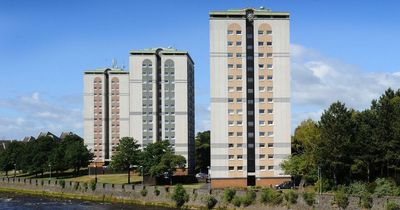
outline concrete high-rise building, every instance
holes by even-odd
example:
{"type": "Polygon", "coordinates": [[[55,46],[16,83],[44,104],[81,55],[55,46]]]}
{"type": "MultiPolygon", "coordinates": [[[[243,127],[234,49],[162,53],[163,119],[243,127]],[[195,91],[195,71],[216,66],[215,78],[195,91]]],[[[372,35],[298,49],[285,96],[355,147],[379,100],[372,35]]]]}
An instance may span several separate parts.
{"type": "Polygon", "coordinates": [[[274,12],[270,10],[261,8],[210,12],[210,64],[211,86],[211,183],[214,188],[232,186],[275,185],[291,178],[280,169],[280,163],[291,154],[291,127],[290,84],[289,25],[289,13],[283,12],[274,12]]]}
{"type": "Polygon", "coordinates": [[[130,52],[129,63],[129,72],[114,68],[91,71],[86,71],[84,75],[84,136],[85,142],[94,153],[96,162],[107,162],[111,160],[114,149],[118,144],[121,137],[133,137],[143,146],[159,140],[169,140],[174,149],[175,153],[184,156],[187,161],[188,172],[192,173],[194,169],[194,140],[195,136],[194,101],[194,63],[188,52],[169,48],[156,48],[130,52]]]}

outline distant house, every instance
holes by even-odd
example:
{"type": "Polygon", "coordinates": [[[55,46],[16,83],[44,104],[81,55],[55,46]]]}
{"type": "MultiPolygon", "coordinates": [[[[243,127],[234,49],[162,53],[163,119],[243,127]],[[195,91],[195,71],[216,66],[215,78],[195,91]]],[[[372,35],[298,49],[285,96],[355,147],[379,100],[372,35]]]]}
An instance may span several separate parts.
{"type": "Polygon", "coordinates": [[[42,132],[38,135],[37,139],[39,139],[41,137],[50,137],[54,139],[55,140],[60,140],[60,138],[52,133],[50,132],[42,132]]]}
{"type": "Polygon", "coordinates": [[[24,142],[28,142],[36,140],[35,137],[31,136],[28,136],[24,137],[22,141],[24,142]]]}
{"type": "Polygon", "coordinates": [[[66,139],[64,138],[70,135],[75,135],[81,138],[80,136],[72,132],[62,132],[60,136],[60,139],[62,140],[66,139]]]}
{"type": "Polygon", "coordinates": [[[9,144],[13,141],[11,140],[0,140],[0,151],[3,150],[5,150],[7,148],[8,144],[9,144]]]}

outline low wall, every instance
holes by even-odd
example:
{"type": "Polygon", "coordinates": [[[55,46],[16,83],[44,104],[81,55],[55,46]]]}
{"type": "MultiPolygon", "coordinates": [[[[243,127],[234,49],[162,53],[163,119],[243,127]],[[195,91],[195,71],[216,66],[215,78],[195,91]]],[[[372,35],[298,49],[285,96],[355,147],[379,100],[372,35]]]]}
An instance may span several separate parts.
{"type": "MultiPolygon", "coordinates": [[[[174,206],[175,204],[170,197],[175,187],[131,185],[109,184],[98,183],[95,190],[90,190],[90,184],[86,184],[82,182],[75,182],[65,181],[64,189],[60,184],[60,180],[48,180],[15,178],[0,178],[0,191],[5,191],[26,193],[40,195],[59,197],[64,198],[73,198],[97,201],[112,202],[131,203],[147,205],[151,205],[174,206]],[[147,189],[147,195],[143,196],[140,191],[147,189]],[[154,194],[156,188],[160,191],[159,195],[154,194]]],[[[210,195],[218,200],[216,207],[234,209],[234,206],[223,201],[223,190],[191,189],[185,189],[189,196],[188,207],[199,208],[205,206],[204,198],[210,195]]],[[[312,207],[307,205],[300,194],[296,204],[290,205],[290,209],[297,210],[310,209],[339,209],[333,204],[333,196],[327,194],[315,196],[317,203],[312,207]]],[[[383,197],[381,198],[374,198],[372,209],[386,209],[387,202],[392,201],[400,203],[400,197],[383,197]]],[[[257,191],[257,197],[255,203],[245,208],[253,210],[266,208],[266,206],[259,202],[261,193],[257,191]]],[[[357,197],[350,197],[348,209],[353,210],[360,209],[359,204],[360,199],[357,197]]],[[[289,208],[284,203],[280,206],[273,206],[268,208],[274,210],[283,210],[289,208]]],[[[245,190],[239,190],[235,193],[239,196],[245,195],[245,190]]]]}

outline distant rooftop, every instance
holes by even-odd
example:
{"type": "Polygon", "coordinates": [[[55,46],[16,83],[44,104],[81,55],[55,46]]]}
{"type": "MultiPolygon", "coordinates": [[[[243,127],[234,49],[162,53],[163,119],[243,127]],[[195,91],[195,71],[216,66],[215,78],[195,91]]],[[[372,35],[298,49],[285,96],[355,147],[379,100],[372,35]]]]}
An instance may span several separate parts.
{"type": "Polygon", "coordinates": [[[119,68],[96,68],[98,69],[88,70],[83,73],[86,74],[102,74],[107,70],[109,70],[109,73],[112,74],[129,74],[129,72],[119,68]]]}
{"type": "Polygon", "coordinates": [[[190,56],[188,51],[181,51],[171,47],[163,48],[165,47],[159,47],[157,48],[146,48],[142,50],[134,50],[130,51],[130,54],[133,55],[144,55],[148,54],[149,55],[158,53],[166,55],[187,55],[192,62],[193,63],[194,63],[191,57],[190,56]]]}
{"type": "Polygon", "coordinates": [[[254,18],[289,18],[289,13],[287,12],[277,12],[273,11],[270,9],[262,7],[258,8],[253,8],[235,9],[231,9],[223,11],[213,11],[209,12],[210,18],[245,18],[246,16],[246,11],[251,10],[253,10],[254,14],[254,18]]]}

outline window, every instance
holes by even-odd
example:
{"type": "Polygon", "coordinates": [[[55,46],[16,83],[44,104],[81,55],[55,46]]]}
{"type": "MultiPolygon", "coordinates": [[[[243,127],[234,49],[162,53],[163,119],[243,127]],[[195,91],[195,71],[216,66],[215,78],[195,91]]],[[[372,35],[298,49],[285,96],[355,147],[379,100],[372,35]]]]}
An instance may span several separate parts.
{"type": "Polygon", "coordinates": [[[243,144],[239,143],[237,145],[238,148],[242,148],[243,146],[243,144]]]}
{"type": "Polygon", "coordinates": [[[265,99],[263,98],[259,98],[259,103],[265,103],[265,99]]]}
{"type": "Polygon", "coordinates": [[[230,148],[233,148],[235,146],[232,144],[228,144],[229,149],[230,148]]]}
{"type": "Polygon", "coordinates": [[[239,58],[243,57],[242,56],[242,53],[236,53],[236,57],[239,58]]]}
{"type": "Polygon", "coordinates": [[[265,143],[261,143],[259,144],[260,148],[265,148],[265,143]]]}
{"type": "Polygon", "coordinates": [[[270,148],[274,147],[274,144],[272,143],[268,143],[268,148],[270,148]]]}
{"type": "Polygon", "coordinates": [[[248,93],[253,93],[254,90],[252,89],[248,89],[248,93]]]}
{"type": "Polygon", "coordinates": [[[237,125],[240,126],[244,125],[243,124],[243,122],[241,121],[237,121],[237,125]]]}
{"type": "Polygon", "coordinates": [[[259,159],[265,159],[265,154],[260,154],[259,157],[259,159]]]}
{"type": "Polygon", "coordinates": [[[271,119],[269,122],[268,120],[268,125],[273,125],[273,121],[271,119]]]}
{"type": "Polygon", "coordinates": [[[261,35],[263,35],[264,32],[262,30],[258,30],[258,34],[261,35]]]}
{"type": "Polygon", "coordinates": [[[233,31],[232,30],[228,30],[227,33],[228,35],[232,35],[233,33],[233,31]]]}
{"type": "Polygon", "coordinates": [[[229,53],[227,54],[228,58],[232,58],[233,57],[233,53],[229,53]]]}
{"type": "Polygon", "coordinates": [[[228,156],[229,160],[233,160],[234,159],[234,155],[230,155],[228,156]]]}
{"type": "Polygon", "coordinates": [[[268,137],[272,137],[273,136],[273,132],[269,131],[268,133],[268,137]]]}
{"type": "Polygon", "coordinates": [[[234,114],[234,110],[232,109],[228,109],[228,113],[229,115],[233,115],[234,114]]]}
{"type": "Polygon", "coordinates": [[[228,87],[228,92],[234,92],[234,87],[228,87]]]}
{"type": "Polygon", "coordinates": [[[228,167],[229,171],[233,171],[234,170],[234,166],[230,166],[228,167]]]}
{"type": "Polygon", "coordinates": [[[260,166],[260,170],[263,171],[265,171],[265,166],[260,166]]]}
{"type": "Polygon", "coordinates": [[[238,109],[237,112],[237,114],[242,115],[243,112],[242,109],[238,109]]]}
{"type": "Polygon", "coordinates": [[[242,98],[237,98],[237,103],[242,103],[243,99],[242,101],[242,98]]]}
{"type": "Polygon", "coordinates": [[[236,64],[236,68],[241,69],[242,68],[242,64],[236,64]]]}
{"type": "Polygon", "coordinates": [[[237,167],[238,171],[243,171],[243,166],[239,166],[237,167]]]}
{"type": "Polygon", "coordinates": [[[242,42],[241,41],[237,41],[236,44],[236,46],[241,46],[242,42]]]}
{"type": "Polygon", "coordinates": [[[231,69],[235,66],[232,64],[228,64],[228,68],[231,69]]]}
{"type": "Polygon", "coordinates": [[[267,90],[268,92],[272,92],[273,91],[273,87],[269,86],[268,85],[267,90]]]}
{"type": "Polygon", "coordinates": [[[243,133],[241,132],[237,132],[237,136],[240,137],[244,136],[243,135],[243,133]]]}
{"type": "Polygon", "coordinates": [[[265,113],[265,109],[260,109],[259,112],[259,114],[264,114],[265,113]]]}
{"type": "Polygon", "coordinates": [[[273,98],[268,98],[268,103],[272,103],[273,102],[273,98]]]}
{"type": "Polygon", "coordinates": [[[273,170],[274,168],[274,166],[268,166],[268,170],[273,170]]]}
{"type": "Polygon", "coordinates": [[[264,69],[264,64],[260,64],[258,65],[260,69],[264,69]]]}
{"type": "MultiPolygon", "coordinates": [[[[235,125],[234,124],[234,122],[232,121],[228,121],[228,125],[231,126],[235,125]]],[[[233,134],[232,135],[233,137],[233,134]]]]}
{"type": "Polygon", "coordinates": [[[253,49],[253,46],[251,45],[247,45],[247,49],[253,49]]]}
{"type": "Polygon", "coordinates": [[[260,120],[259,123],[260,126],[264,126],[265,125],[265,121],[264,120],[260,120]]]}
{"type": "Polygon", "coordinates": [[[254,123],[250,121],[249,123],[248,121],[248,126],[254,126],[254,123]]]}
{"type": "Polygon", "coordinates": [[[238,80],[242,80],[242,76],[241,75],[237,75],[236,78],[238,80]]]}
{"type": "Polygon", "coordinates": [[[273,159],[274,157],[274,155],[272,154],[268,154],[268,159],[273,159]]]}
{"type": "Polygon", "coordinates": [[[272,42],[267,42],[267,46],[272,46],[272,42]]]}
{"type": "Polygon", "coordinates": [[[227,44],[229,46],[233,46],[233,42],[232,41],[228,41],[227,44]]]}
{"type": "Polygon", "coordinates": [[[241,92],[242,92],[242,87],[236,87],[236,91],[241,92]]]}
{"type": "Polygon", "coordinates": [[[272,33],[272,31],[271,30],[267,30],[266,33],[267,35],[271,35],[272,33]]]}
{"type": "Polygon", "coordinates": [[[272,58],[272,53],[267,53],[267,58],[272,58]]]}
{"type": "Polygon", "coordinates": [[[234,137],[234,132],[228,132],[228,136],[232,137],[233,135],[234,137]]]}
{"type": "Polygon", "coordinates": [[[273,65],[271,64],[267,64],[267,68],[270,69],[274,68],[273,67],[273,65]]]}
{"type": "Polygon", "coordinates": [[[267,112],[268,110],[268,114],[273,114],[273,109],[268,109],[267,112]]]}
{"type": "Polygon", "coordinates": [[[240,159],[238,160],[243,159],[243,155],[237,155],[237,159],[240,159]]]}
{"type": "Polygon", "coordinates": [[[254,133],[253,132],[249,132],[248,135],[248,137],[252,137],[250,138],[254,137],[254,133]]]}
{"type": "Polygon", "coordinates": [[[242,31],[241,30],[237,30],[236,33],[237,35],[241,35],[242,33],[242,31]]]}
{"type": "Polygon", "coordinates": [[[259,91],[261,92],[265,92],[265,87],[259,87],[259,91]]]}
{"type": "Polygon", "coordinates": [[[258,46],[263,46],[264,44],[264,42],[258,42],[258,46]]]}
{"type": "Polygon", "coordinates": [[[234,80],[233,75],[228,75],[228,80],[233,80],[233,78],[234,80]]]}
{"type": "Polygon", "coordinates": [[[268,75],[267,78],[267,80],[272,80],[273,78],[273,76],[272,75],[268,75]]]}
{"type": "Polygon", "coordinates": [[[254,101],[250,99],[248,100],[247,101],[248,104],[253,104],[254,102],[254,101]]]}
{"type": "Polygon", "coordinates": [[[234,102],[233,98],[228,98],[228,103],[233,103],[234,102]]]}
{"type": "Polygon", "coordinates": [[[250,72],[252,72],[253,71],[253,67],[249,67],[246,69],[250,72]]]}
{"type": "Polygon", "coordinates": [[[265,80],[265,77],[262,75],[260,75],[259,78],[259,80],[265,80]]]}
{"type": "Polygon", "coordinates": [[[265,136],[265,132],[259,132],[259,136],[264,137],[265,136]]]}
{"type": "Polygon", "coordinates": [[[264,57],[264,53],[258,53],[258,57],[263,58],[264,57]]]}

